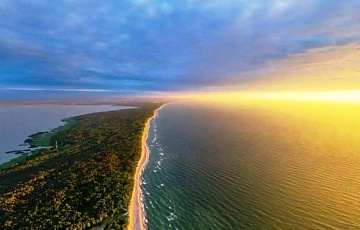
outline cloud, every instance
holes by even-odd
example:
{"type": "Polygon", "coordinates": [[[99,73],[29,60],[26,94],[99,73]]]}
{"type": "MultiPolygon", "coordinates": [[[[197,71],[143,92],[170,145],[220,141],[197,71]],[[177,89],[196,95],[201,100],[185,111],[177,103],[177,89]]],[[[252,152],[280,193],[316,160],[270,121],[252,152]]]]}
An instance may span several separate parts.
{"type": "Polygon", "coordinates": [[[68,92],[114,92],[113,90],[103,89],[78,89],[54,88],[50,88],[52,89],[46,88],[5,88],[0,90],[11,91],[51,91],[68,92]]]}
{"type": "Polygon", "coordinates": [[[147,92],[182,91],[242,84],[263,78],[264,68],[271,63],[324,47],[344,46],[360,41],[360,14],[360,2],[353,0],[342,2],[331,0],[313,0],[309,1],[277,0],[265,1],[229,0],[225,1],[211,0],[172,1],[152,0],[98,1],[93,0],[27,1],[11,1],[5,0],[0,3],[0,83],[7,88],[99,89],[119,91],[142,91],[147,92]]]}
{"type": "Polygon", "coordinates": [[[360,80],[359,76],[360,70],[360,43],[355,44],[349,44],[345,46],[329,46],[310,50],[305,53],[294,55],[289,58],[269,61],[263,69],[263,73],[248,83],[249,89],[274,90],[294,90],[301,91],[305,90],[309,91],[344,90],[352,90],[360,88],[360,80]]]}

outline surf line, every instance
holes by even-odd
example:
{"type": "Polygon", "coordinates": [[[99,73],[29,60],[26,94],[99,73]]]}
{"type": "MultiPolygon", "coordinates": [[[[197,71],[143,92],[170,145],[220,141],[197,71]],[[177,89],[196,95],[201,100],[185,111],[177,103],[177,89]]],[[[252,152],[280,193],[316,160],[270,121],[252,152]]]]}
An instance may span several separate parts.
{"type": "Polygon", "coordinates": [[[142,135],[142,144],[141,157],[138,163],[135,174],[134,188],[132,194],[132,196],[129,208],[129,217],[128,230],[146,230],[146,226],[145,222],[143,205],[142,200],[142,192],[140,187],[141,177],[143,171],[149,159],[149,149],[147,145],[148,134],[150,126],[151,121],[157,116],[159,110],[169,103],[166,103],[161,106],[155,110],[153,116],[146,121],[144,129],[142,135]]]}

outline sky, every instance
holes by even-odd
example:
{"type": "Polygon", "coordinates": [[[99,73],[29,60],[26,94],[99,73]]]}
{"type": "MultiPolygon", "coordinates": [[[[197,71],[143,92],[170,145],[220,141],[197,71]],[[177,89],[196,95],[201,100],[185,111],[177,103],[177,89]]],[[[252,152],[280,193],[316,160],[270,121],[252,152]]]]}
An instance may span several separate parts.
{"type": "Polygon", "coordinates": [[[0,98],[52,97],[134,95],[160,95],[168,93],[262,90],[317,90],[360,89],[360,81],[358,75],[360,68],[360,1],[356,0],[338,1],[334,0],[181,0],[164,1],[160,0],[58,0],[54,1],[40,0],[0,0],[0,98]]]}

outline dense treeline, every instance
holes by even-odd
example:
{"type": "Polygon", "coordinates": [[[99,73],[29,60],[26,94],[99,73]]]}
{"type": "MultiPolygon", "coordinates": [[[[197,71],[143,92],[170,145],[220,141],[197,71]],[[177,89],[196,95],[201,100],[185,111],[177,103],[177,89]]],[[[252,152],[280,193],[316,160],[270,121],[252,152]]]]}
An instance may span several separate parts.
{"type": "Polygon", "coordinates": [[[109,223],[108,229],[126,229],[128,216],[126,214],[129,205],[134,184],[134,176],[137,164],[141,154],[141,137],[146,120],[153,115],[154,111],[161,104],[150,103],[141,104],[142,108],[90,114],[76,117],[76,124],[67,130],[58,132],[51,137],[51,143],[58,142],[58,149],[44,150],[35,156],[29,156],[25,162],[0,171],[0,229],[89,229],[103,223],[109,223]]]}

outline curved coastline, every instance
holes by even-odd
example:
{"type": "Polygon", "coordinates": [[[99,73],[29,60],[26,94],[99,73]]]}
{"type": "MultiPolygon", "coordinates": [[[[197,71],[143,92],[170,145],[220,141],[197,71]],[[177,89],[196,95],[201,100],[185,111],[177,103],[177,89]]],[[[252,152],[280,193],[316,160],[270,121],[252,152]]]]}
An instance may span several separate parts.
{"type": "Polygon", "coordinates": [[[79,116],[78,127],[56,133],[56,138],[59,142],[59,148],[55,150],[47,149],[42,154],[31,156],[25,161],[6,169],[0,171],[0,213],[5,215],[0,215],[1,229],[19,229],[23,226],[32,226],[36,229],[67,228],[101,228],[106,225],[106,228],[126,229],[129,220],[128,211],[134,185],[129,189],[123,186],[124,182],[131,185],[135,180],[135,171],[141,158],[143,131],[147,121],[163,103],[159,102],[141,102],[133,104],[139,105],[142,109],[96,113],[79,116]],[[48,212],[59,214],[55,223],[48,212]],[[137,153],[135,156],[130,150],[137,145],[137,153]],[[99,183],[103,185],[100,193],[96,187],[99,183]],[[132,173],[133,177],[128,177],[126,173],[132,173]],[[89,201],[94,201],[93,205],[89,207],[89,201]],[[63,207],[67,208],[66,212],[61,211],[63,207]],[[127,160],[123,160],[117,156],[121,156],[127,160]],[[123,205],[126,201],[128,207],[123,205]],[[85,139],[84,134],[89,134],[85,139]],[[54,204],[55,200],[60,202],[54,204]],[[57,194],[62,194],[59,198],[57,194]]]}
{"type": "Polygon", "coordinates": [[[169,103],[161,106],[154,111],[154,115],[148,119],[145,125],[142,136],[142,146],[141,157],[139,161],[136,169],[134,187],[130,204],[129,209],[129,219],[128,230],[146,230],[146,225],[144,221],[144,215],[142,205],[142,195],[140,186],[141,178],[142,173],[147,163],[149,158],[148,147],[146,143],[148,137],[148,133],[150,126],[150,122],[156,117],[159,110],[169,103]]]}
{"type": "MultiPolygon", "coordinates": [[[[71,105],[61,105],[51,104],[47,105],[33,104],[35,105],[0,106],[0,112],[1,116],[0,125],[2,133],[0,136],[0,165],[7,164],[12,160],[20,157],[24,150],[28,150],[25,153],[31,148],[30,143],[24,143],[25,140],[33,139],[35,133],[46,132],[45,136],[49,137],[54,134],[54,130],[62,129],[67,124],[62,121],[72,117],[88,114],[102,112],[125,109],[129,109],[129,106],[97,105],[79,105],[75,104],[71,105]],[[25,120],[22,114],[26,114],[26,118],[25,120]]],[[[48,147],[50,144],[46,138],[39,143],[32,143],[35,145],[44,147],[48,147]]]]}

